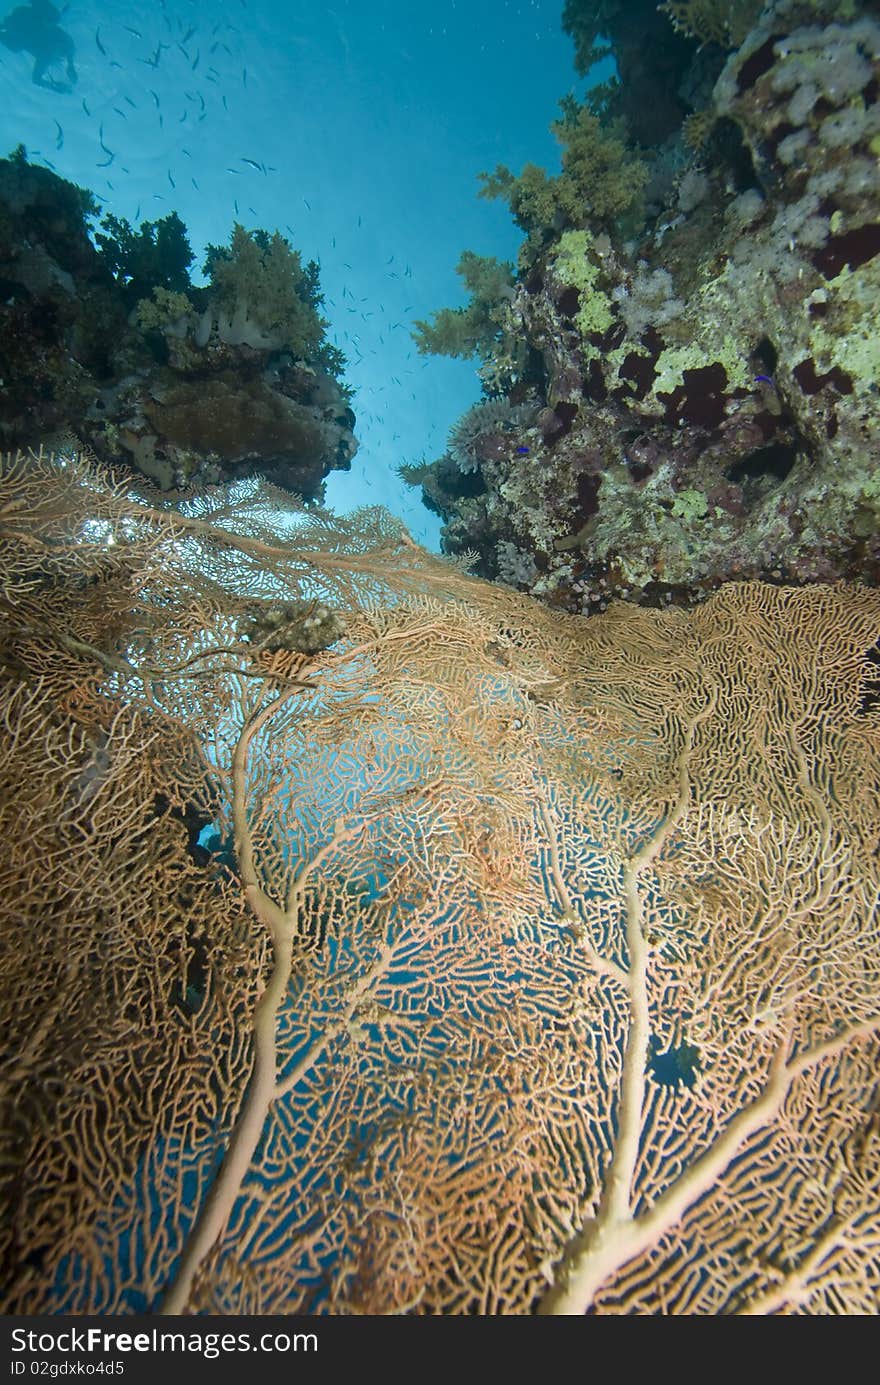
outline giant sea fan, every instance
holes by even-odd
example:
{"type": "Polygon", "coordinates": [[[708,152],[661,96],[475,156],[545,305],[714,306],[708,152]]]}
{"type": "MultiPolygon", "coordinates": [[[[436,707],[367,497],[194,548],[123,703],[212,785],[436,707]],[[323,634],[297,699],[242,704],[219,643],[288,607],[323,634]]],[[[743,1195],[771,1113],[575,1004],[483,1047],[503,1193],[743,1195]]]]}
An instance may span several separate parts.
{"type": "Polygon", "coordinates": [[[692,612],[614,605],[589,621],[557,614],[415,547],[397,522],[374,510],[338,522],[258,485],[188,501],[180,513],[75,458],[8,458],[0,486],[3,585],[0,814],[5,847],[0,908],[3,1131],[0,1244],[4,1312],[461,1313],[874,1313],[880,1248],[880,1134],[877,1123],[880,945],[877,926],[880,729],[871,652],[880,631],[880,596],[867,588],[729,585],[692,612]]]}

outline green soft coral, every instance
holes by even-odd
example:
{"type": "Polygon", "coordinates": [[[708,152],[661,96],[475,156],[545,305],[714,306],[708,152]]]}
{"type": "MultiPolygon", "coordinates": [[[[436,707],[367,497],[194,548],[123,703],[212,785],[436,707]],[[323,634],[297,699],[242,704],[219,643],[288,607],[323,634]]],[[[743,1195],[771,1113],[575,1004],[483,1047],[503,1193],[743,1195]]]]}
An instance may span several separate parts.
{"type": "Polygon", "coordinates": [[[512,264],[466,250],[462,253],[456,269],[470,295],[467,305],[460,308],[443,308],[433,313],[431,321],[417,320],[414,325],[413,337],[421,354],[433,354],[468,359],[475,356],[490,357],[501,342],[506,318],[514,290],[514,273],[512,264]]]}
{"type": "Polygon", "coordinates": [[[623,129],[614,123],[606,124],[585,105],[581,106],[570,96],[561,101],[562,118],[550,126],[562,146],[561,174],[553,178],[535,164],[527,164],[518,178],[503,164],[492,173],[481,173],[481,196],[492,199],[500,197],[506,199],[516,221],[529,237],[538,241],[558,233],[560,227],[585,228],[591,225],[609,228],[626,219],[639,219],[648,168],[628,147],[623,129]]]}
{"type": "Polygon", "coordinates": [[[317,287],[318,267],[313,261],[304,267],[299,254],[278,231],[270,235],[264,231],[248,232],[240,223],[235,223],[229,247],[208,246],[205,270],[210,276],[210,295],[212,304],[231,316],[243,316],[278,349],[285,348],[298,357],[313,358],[320,347],[326,322],[317,311],[322,298],[317,287]]]}
{"type": "Polygon", "coordinates": [[[723,48],[738,47],[757,21],[764,4],[764,0],[669,0],[657,7],[667,15],[678,31],[702,44],[713,42],[723,48]]]}
{"type": "Polygon", "coordinates": [[[116,280],[124,300],[130,307],[159,287],[174,293],[185,293],[190,287],[189,268],[194,258],[184,224],[175,211],[155,222],[144,221],[136,231],[126,219],[108,213],[101,222],[101,229],[95,233],[95,241],[102,259],[116,280]]]}
{"type": "Polygon", "coordinates": [[[186,319],[193,309],[193,304],[186,294],[156,287],[150,298],[140,299],[136,306],[138,326],[143,330],[161,330],[174,327],[186,319]]]}

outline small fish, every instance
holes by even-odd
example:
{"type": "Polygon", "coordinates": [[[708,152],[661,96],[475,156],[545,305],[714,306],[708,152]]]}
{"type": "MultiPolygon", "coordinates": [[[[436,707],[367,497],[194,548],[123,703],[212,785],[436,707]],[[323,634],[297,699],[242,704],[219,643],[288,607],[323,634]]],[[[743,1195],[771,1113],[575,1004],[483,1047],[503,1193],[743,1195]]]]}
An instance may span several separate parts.
{"type": "Polygon", "coordinates": [[[128,32],[134,36],[139,39],[143,39],[143,34],[139,31],[127,25],[122,26],[128,32]]]}
{"type": "Polygon", "coordinates": [[[107,51],[100,39],[100,32],[99,28],[96,28],[95,35],[95,41],[98,48],[102,55],[107,56],[107,51]]]}
{"type": "Polygon", "coordinates": [[[188,40],[194,36],[197,30],[196,26],[191,26],[188,30],[181,41],[184,45],[188,40]]]}
{"type": "Polygon", "coordinates": [[[252,167],[258,171],[262,171],[262,166],[257,162],[252,159],[243,156],[240,161],[252,167]]]}
{"type": "Polygon", "coordinates": [[[62,148],[64,141],[64,133],[61,125],[56,118],[55,122],[57,130],[56,146],[56,150],[60,150],[62,148]]]}
{"type": "Polygon", "coordinates": [[[176,183],[169,168],[167,174],[168,180],[172,188],[176,188],[176,183]]]}
{"type": "Polygon", "coordinates": [[[153,89],[148,89],[150,93],[154,100],[155,104],[158,110],[160,104],[160,99],[157,93],[153,89]]]}
{"type": "Polygon", "coordinates": [[[90,117],[91,116],[91,112],[86,102],[85,97],[82,100],[82,107],[86,115],[90,117]]]}
{"type": "Polygon", "coordinates": [[[756,383],[759,387],[758,392],[764,406],[771,415],[780,416],[783,412],[783,405],[778,394],[775,380],[770,376],[761,374],[754,377],[756,383]]]}
{"type": "Polygon", "coordinates": [[[194,60],[191,64],[191,70],[195,72],[199,64],[200,58],[200,53],[198,50],[196,56],[194,60]]]}

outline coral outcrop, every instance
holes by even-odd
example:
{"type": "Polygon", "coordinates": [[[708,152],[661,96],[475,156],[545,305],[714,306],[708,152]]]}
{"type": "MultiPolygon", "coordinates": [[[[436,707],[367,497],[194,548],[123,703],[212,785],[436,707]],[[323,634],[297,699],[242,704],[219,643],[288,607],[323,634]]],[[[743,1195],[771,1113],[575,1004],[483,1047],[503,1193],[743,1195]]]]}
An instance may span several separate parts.
{"type": "Polygon", "coordinates": [[[195,287],[188,272],[193,257],[182,221],[174,214],[136,229],[110,214],[90,236],[89,219],[99,213],[93,197],[44,168],[30,165],[22,149],[0,165],[0,447],[24,447],[50,443],[88,449],[108,463],[126,461],[162,490],[187,489],[256,472],[309,500],[321,499],[324,478],[332,469],[347,469],[356,450],[349,393],[339,379],[345,359],[325,340],[317,266],[304,263],[283,237],[235,226],[229,247],[208,247],[206,287],[195,287]]]}

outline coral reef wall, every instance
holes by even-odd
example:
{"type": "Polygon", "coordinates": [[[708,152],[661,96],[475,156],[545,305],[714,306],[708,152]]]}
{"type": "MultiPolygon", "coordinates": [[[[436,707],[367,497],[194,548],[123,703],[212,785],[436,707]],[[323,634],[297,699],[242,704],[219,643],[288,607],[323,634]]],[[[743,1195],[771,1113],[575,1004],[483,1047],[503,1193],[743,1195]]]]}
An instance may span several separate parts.
{"type": "Polygon", "coordinates": [[[874,6],[785,0],[767,6],[688,4],[601,8],[588,1],[565,7],[582,67],[594,53],[594,36],[608,32],[629,82],[601,90],[592,98],[597,117],[564,101],[562,174],[555,181],[528,166],[516,180],[506,169],[487,177],[487,195],[504,195],[527,236],[491,349],[480,352],[487,395],[507,399],[521,411],[517,428],[499,427],[495,404],[469,419],[466,467],[456,445],[419,476],[426,502],[443,516],[446,552],[476,551],[480,574],[504,578],[570,611],[602,609],[612,594],[651,603],[699,599],[726,579],[749,577],[800,583],[848,577],[875,582],[880,574],[878,435],[880,360],[874,318],[880,280],[880,20],[874,6]],[[633,116],[639,93],[631,30],[644,8],[670,35],[657,54],[675,88],[678,116],[667,101],[653,142],[633,116]],[[609,133],[629,126],[616,168],[632,182],[633,197],[619,206],[596,194],[611,181],[609,133]],[[592,162],[579,158],[588,137],[592,162]]]}

